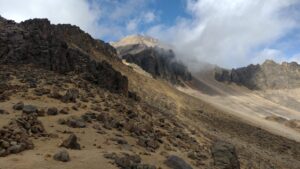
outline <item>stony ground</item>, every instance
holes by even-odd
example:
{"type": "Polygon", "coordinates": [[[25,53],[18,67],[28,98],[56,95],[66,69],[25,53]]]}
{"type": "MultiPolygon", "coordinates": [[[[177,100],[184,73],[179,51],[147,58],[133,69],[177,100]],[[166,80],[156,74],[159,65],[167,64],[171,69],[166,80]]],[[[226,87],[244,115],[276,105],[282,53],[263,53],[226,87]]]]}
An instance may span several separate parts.
{"type": "Polygon", "coordinates": [[[7,66],[0,66],[1,90],[0,95],[1,99],[0,108],[2,112],[0,116],[1,135],[0,142],[0,168],[43,168],[46,164],[49,168],[60,167],[72,168],[76,165],[92,168],[100,167],[93,163],[98,160],[103,161],[108,168],[133,168],[137,167],[148,168],[164,168],[168,165],[173,165],[172,158],[186,160],[189,165],[196,167],[207,167],[211,165],[212,161],[209,142],[197,142],[193,134],[187,132],[182,124],[175,118],[144,102],[138,97],[129,98],[117,94],[113,94],[90,83],[81,79],[72,73],[65,76],[31,66],[20,66],[17,70],[7,66]],[[59,161],[70,161],[67,165],[59,161]],[[172,161],[166,164],[167,159],[172,161]]]}

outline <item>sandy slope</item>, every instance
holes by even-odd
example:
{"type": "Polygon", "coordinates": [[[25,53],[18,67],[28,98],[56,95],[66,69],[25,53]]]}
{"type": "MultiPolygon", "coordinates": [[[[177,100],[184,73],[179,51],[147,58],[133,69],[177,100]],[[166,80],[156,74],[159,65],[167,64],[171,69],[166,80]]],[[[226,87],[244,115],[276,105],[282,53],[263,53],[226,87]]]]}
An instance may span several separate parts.
{"type": "Polygon", "coordinates": [[[226,84],[220,83],[214,80],[210,71],[205,73],[200,73],[196,76],[199,81],[197,84],[197,88],[177,88],[180,90],[203,100],[227,112],[239,117],[243,119],[247,122],[258,127],[260,127],[279,135],[298,141],[300,141],[300,133],[295,130],[278,123],[272,122],[264,119],[269,116],[276,116],[283,117],[287,119],[300,119],[300,113],[295,104],[300,98],[299,89],[275,91],[270,90],[262,92],[256,91],[251,91],[245,88],[231,84],[226,84]],[[289,104],[289,100],[293,99],[294,103],[289,104]]]}

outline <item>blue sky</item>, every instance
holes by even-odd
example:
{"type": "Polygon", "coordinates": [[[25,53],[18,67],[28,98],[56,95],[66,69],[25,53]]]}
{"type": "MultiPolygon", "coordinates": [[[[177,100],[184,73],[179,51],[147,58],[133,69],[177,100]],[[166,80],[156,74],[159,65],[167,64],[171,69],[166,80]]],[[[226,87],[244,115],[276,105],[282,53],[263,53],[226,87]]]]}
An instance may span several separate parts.
{"type": "Polygon", "coordinates": [[[199,66],[198,62],[207,62],[220,65],[227,68],[245,66],[251,63],[261,63],[267,59],[272,59],[278,62],[287,61],[300,61],[300,0],[25,0],[0,0],[0,15],[18,22],[32,18],[48,18],[53,24],[62,23],[70,23],[76,25],[96,38],[108,41],[115,41],[128,35],[135,34],[142,34],[152,36],[172,45],[177,57],[191,67],[197,69],[199,66]]]}
{"type": "Polygon", "coordinates": [[[98,23],[110,27],[118,27],[123,30],[121,32],[115,31],[115,34],[104,34],[99,37],[107,41],[116,41],[121,37],[125,36],[129,34],[146,34],[149,28],[158,24],[162,23],[166,26],[171,26],[175,24],[177,20],[183,17],[190,17],[186,9],[186,0],[174,0],[170,1],[164,0],[126,0],[128,1],[120,0],[100,0],[94,1],[90,0],[90,3],[93,7],[98,6],[102,12],[102,17],[99,18],[98,23]],[[119,13],[124,14],[120,17],[119,13]],[[118,15],[116,20],[115,15],[118,15]],[[129,27],[131,29],[125,29],[129,27]]]}

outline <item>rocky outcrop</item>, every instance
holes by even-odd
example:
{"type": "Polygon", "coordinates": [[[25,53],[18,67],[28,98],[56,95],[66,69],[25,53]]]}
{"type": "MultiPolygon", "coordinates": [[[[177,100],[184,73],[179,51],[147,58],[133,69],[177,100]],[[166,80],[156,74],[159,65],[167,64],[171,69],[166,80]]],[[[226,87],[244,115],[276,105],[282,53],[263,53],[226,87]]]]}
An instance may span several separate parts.
{"type": "Polygon", "coordinates": [[[295,62],[278,64],[270,60],[266,60],[263,64],[259,65],[250,65],[246,67],[236,69],[228,70],[218,68],[215,72],[215,79],[221,82],[225,82],[234,83],[245,86],[250,89],[254,90],[267,89],[280,89],[295,88],[300,87],[300,66],[295,62]]]}
{"type": "Polygon", "coordinates": [[[191,74],[185,65],[177,60],[175,55],[170,46],[161,42],[158,40],[151,37],[138,35],[132,35],[127,37],[126,37],[117,42],[111,43],[117,50],[119,57],[126,60],[127,62],[135,64],[139,66],[145,71],[151,74],[155,78],[161,78],[166,80],[174,84],[182,84],[183,81],[188,81],[192,80],[191,74]]]}
{"type": "Polygon", "coordinates": [[[180,84],[182,80],[183,81],[190,81],[192,78],[191,74],[188,70],[186,66],[185,66],[181,63],[175,60],[175,55],[172,50],[167,50],[160,48],[147,48],[143,50],[142,51],[135,54],[127,54],[122,56],[122,58],[126,60],[127,62],[134,63],[138,65],[147,72],[151,74],[153,77],[158,78],[166,79],[174,84],[180,84]]]}
{"type": "Polygon", "coordinates": [[[110,64],[105,61],[95,60],[96,58],[92,55],[93,51],[97,51],[108,58],[113,58],[117,59],[115,49],[109,45],[98,40],[94,40],[87,34],[82,31],[77,27],[69,25],[51,25],[47,19],[35,19],[26,21],[19,24],[2,18],[0,21],[0,64],[31,64],[64,74],[73,71],[85,77],[85,79],[95,83],[102,87],[114,92],[126,95],[128,94],[128,82],[127,78],[113,68],[110,64]]]}

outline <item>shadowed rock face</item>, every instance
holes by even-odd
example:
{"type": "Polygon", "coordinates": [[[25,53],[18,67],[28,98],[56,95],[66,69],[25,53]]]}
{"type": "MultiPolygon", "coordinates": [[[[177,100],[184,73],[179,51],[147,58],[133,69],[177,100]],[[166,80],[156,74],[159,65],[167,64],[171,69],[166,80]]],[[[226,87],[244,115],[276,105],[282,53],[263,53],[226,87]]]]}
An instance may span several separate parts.
{"type": "Polygon", "coordinates": [[[127,95],[128,91],[128,82],[127,78],[113,68],[110,64],[105,61],[97,61],[93,60],[91,55],[94,50],[109,58],[117,59],[117,55],[115,49],[109,45],[98,40],[95,40],[75,26],[67,25],[51,25],[47,19],[35,19],[26,21],[19,24],[5,19],[1,17],[0,20],[0,64],[32,64],[54,71],[61,73],[66,73],[73,71],[83,76],[87,80],[91,81],[113,92],[120,93],[127,95]]]}
{"type": "Polygon", "coordinates": [[[281,64],[278,64],[270,60],[266,60],[263,64],[259,65],[250,65],[246,67],[235,69],[230,70],[220,69],[216,69],[215,74],[215,79],[221,82],[227,82],[231,83],[232,82],[241,85],[245,86],[250,89],[254,90],[267,89],[280,89],[295,88],[300,87],[300,66],[296,62],[288,63],[285,62],[281,64]]]}
{"type": "Polygon", "coordinates": [[[183,64],[179,62],[175,61],[175,57],[174,53],[170,50],[167,50],[159,48],[146,48],[134,54],[127,54],[122,56],[122,58],[126,60],[127,62],[134,63],[138,65],[143,69],[149,73],[154,77],[157,77],[165,79],[169,81],[174,84],[180,84],[182,80],[183,81],[190,81],[192,78],[191,74],[183,64]]]}

